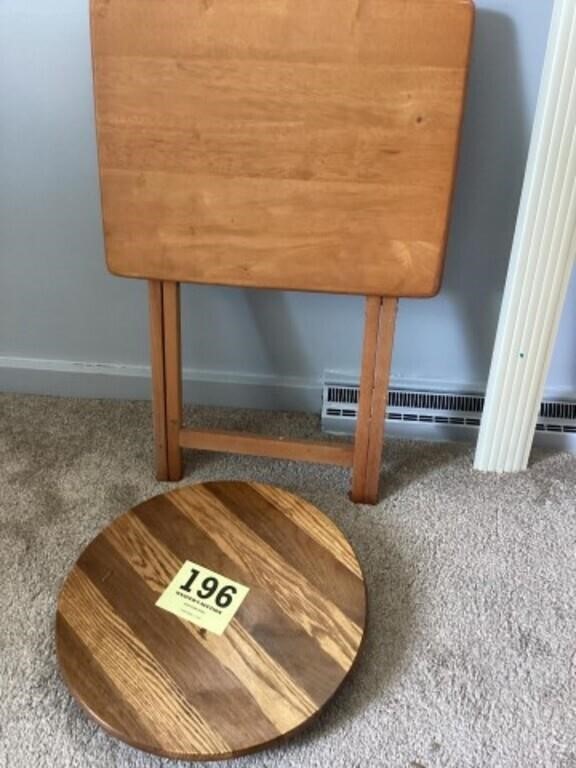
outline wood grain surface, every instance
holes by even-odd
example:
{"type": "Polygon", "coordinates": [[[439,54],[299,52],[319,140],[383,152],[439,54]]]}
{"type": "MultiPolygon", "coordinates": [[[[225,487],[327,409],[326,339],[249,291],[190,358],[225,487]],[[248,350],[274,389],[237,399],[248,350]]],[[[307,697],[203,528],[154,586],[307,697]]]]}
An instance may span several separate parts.
{"type": "Polygon", "coordinates": [[[366,593],[361,569],[349,543],[330,519],[307,502],[279,488],[244,482],[217,482],[185,487],[146,501],[114,521],[83,552],[65,582],[59,598],[57,618],[57,654],[64,679],[78,701],[98,723],[115,736],[143,750],[179,759],[206,760],[235,756],[259,749],[291,734],[309,722],[332,697],[352,667],[361,647],[366,619],[366,593]],[[154,605],[186,560],[191,560],[251,588],[225,633],[219,637],[154,605]]]}
{"type": "Polygon", "coordinates": [[[91,0],[91,19],[95,96],[107,264],[118,275],[166,280],[388,296],[431,296],[438,290],[441,278],[470,47],[473,10],[468,0],[157,0],[91,0]]]}

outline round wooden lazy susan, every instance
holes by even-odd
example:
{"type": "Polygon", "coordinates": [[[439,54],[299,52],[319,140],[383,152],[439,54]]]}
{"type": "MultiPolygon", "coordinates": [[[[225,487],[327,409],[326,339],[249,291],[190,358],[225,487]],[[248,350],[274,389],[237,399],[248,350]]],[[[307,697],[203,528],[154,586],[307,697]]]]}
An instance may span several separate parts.
{"type": "Polygon", "coordinates": [[[142,750],[178,759],[213,761],[259,750],[307,725],[333,696],[353,666],[362,642],[366,617],[366,595],[362,572],[353,550],[339,529],[320,511],[297,496],[271,486],[240,482],[214,482],[180,488],[142,503],[115,520],[85,549],[67,578],[59,598],[56,631],[58,661],[64,678],[75,698],[99,724],[116,737],[142,750]]]}

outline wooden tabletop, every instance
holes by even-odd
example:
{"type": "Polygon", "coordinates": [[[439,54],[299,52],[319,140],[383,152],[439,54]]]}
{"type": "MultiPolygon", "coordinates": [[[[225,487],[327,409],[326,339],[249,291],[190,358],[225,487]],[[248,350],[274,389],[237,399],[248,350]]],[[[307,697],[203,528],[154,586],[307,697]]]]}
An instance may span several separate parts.
{"type": "Polygon", "coordinates": [[[91,0],[91,17],[95,99],[107,264],[114,274],[163,280],[385,296],[430,296],[438,290],[442,272],[470,50],[473,10],[470,0],[111,0],[91,0]]]}
{"type": "MultiPolygon", "coordinates": [[[[343,534],[324,514],[299,497],[271,486],[239,482],[217,482],[185,487],[150,499],[118,518],[85,549],[67,578],[59,598],[57,618],[57,654],[64,679],[77,700],[98,723],[116,737],[143,750],[175,758],[194,760],[220,759],[258,750],[296,731],[310,721],[332,697],[353,666],[362,642],[366,618],[365,584],[357,558],[343,534]],[[155,604],[170,584],[189,588],[197,575],[192,568],[189,582],[173,581],[188,560],[221,575],[217,578],[244,585],[248,591],[228,626],[220,636],[155,604]]],[[[216,579],[206,579],[195,593],[204,598],[216,589],[216,579]]],[[[226,590],[219,594],[218,606],[227,604],[226,590]]]]}

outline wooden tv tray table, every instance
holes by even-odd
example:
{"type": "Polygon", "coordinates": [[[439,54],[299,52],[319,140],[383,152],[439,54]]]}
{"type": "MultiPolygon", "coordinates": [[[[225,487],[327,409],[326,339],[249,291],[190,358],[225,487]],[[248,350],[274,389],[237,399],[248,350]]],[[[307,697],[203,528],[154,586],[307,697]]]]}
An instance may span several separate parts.
{"type": "Polygon", "coordinates": [[[113,274],[149,280],[157,478],[177,480],[182,476],[182,449],[229,451],[336,464],[352,467],[352,500],[373,503],[377,501],[383,433],[397,301],[399,297],[430,297],[440,290],[472,32],[473,8],[470,0],[134,0],[90,0],[98,145],[107,263],[113,274]],[[251,435],[187,430],[182,421],[179,284],[183,282],[367,296],[358,421],[354,445],[291,442],[251,435]]]}
{"type": "Polygon", "coordinates": [[[115,520],[85,549],[67,578],[59,597],[57,620],[57,651],[61,672],[72,693],[89,715],[114,736],[138,748],[177,759],[204,760],[235,756],[260,749],[297,731],[311,721],[335,693],[354,664],[362,642],[366,618],[366,595],[362,572],[354,552],[338,528],[311,504],[273,486],[234,482],[219,482],[185,487],[148,500],[115,520]],[[189,560],[250,588],[248,593],[223,635],[214,634],[155,605],[184,562],[189,560]]]}

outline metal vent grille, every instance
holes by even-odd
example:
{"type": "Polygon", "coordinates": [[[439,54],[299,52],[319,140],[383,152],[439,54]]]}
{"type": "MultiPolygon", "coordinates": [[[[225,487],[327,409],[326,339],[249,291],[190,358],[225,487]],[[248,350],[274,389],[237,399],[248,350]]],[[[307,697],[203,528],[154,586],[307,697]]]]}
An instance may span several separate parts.
{"type": "MultiPolygon", "coordinates": [[[[479,428],[485,399],[483,395],[473,395],[453,393],[416,391],[393,389],[389,391],[387,414],[387,422],[399,422],[446,425],[479,428]]],[[[350,431],[349,422],[357,418],[359,389],[357,384],[325,383],[323,394],[322,421],[325,431],[350,431]],[[338,420],[343,423],[338,430],[338,420]]],[[[576,402],[556,401],[544,401],[541,406],[539,418],[536,430],[542,432],[576,434],[576,402]]]]}

